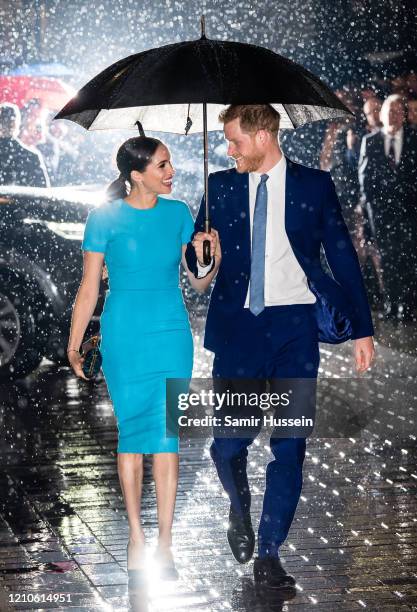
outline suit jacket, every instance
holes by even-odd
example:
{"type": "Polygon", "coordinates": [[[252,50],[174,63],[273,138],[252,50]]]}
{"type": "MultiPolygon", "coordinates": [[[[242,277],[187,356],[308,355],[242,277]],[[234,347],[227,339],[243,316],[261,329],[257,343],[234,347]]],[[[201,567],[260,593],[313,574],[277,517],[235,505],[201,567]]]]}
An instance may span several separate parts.
{"type": "Polygon", "coordinates": [[[39,153],[28,148],[16,138],[0,138],[0,184],[5,185],[17,185],[39,187],[50,187],[49,179],[43,159],[39,153]]]}
{"type": "Polygon", "coordinates": [[[367,135],[362,139],[359,166],[359,178],[362,202],[369,224],[371,235],[375,237],[381,246],[394,240],[398,242],[406,237],[403,230],[412,228],[412,233],[417,226],[417,133],[404,126],[403,146],[399,164],[393,170],[385,154],[384,143],[384,133],[380,131],[367,135]]]}
{"type": "MultiPolygon", "coordinates": [[[[342,216],[339,202],[329,173],[299,165],[287,159],[285,204],[285,228],[294,253],[308,280],[309,286],[317,298],[316,307],[320,342],[339,343],[349,339],[370,336],[374,333],[370,311],[357,256],[342,216]],[[319,257],[322,244],[334,278],[325,273],[319,257]]],[[[235,327],[238,313],[244,306],[249,283],[251,258],[249,200],[249,173],[240,174],[234,169],[213,173],[209,177],[209,203],[212,226],[218,230],[222,249],[222,260],[210,300],[205,333],[205,347],[215,352],[220,350],[235,327]]],[[[189,242],[186,252],[186,258],[189,269],[197,276],[196,258],[194,249],[189,242]]],[[[195,224],[195,232],[202,231],[204,224],[204,197],[195,224]]]]}
{"type": "Polygon", "coordinates": [[[357,144],[351,151],[347,147],[347,133],[348,129],[354,129],[357,136],[359,129],[353,126],[349,126],[339,132],[336,138],[332,152],[330,172],[335,185],[337,195],[341,204],[344,218],[350,231],[355,230],[355,215],[354,211],[359,201],[358,163],[359,157],[361,137],[358,138],[357,144]]]}

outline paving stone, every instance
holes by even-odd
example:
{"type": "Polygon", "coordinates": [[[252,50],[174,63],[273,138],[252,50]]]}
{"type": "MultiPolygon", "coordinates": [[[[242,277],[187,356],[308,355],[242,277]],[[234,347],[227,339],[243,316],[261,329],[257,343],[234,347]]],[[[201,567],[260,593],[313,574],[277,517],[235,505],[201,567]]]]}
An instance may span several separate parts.
{"type": "MultiPolygon", "coordinates": [[[[179,490],[174,528],[174,550],[180,575],[179,583],[166,585],[150,572],[148,593],[127,593],[126,550],[128,527],[116,469],[117,430],[104,381],[88,386],[75,379],[67,368],[56,368],[46,361],[31,381],[0,387],[0,462],[0,610],[6,612],[9,594],[70,594],[71,603],[14,604],[13,610],[132,610],[153,612],[293,611],[417,610],[417,456],[415,424],[409,436],[396,437],[387,425],[385,436],[374,437],[371,431],[355,439],[312,438],[308,441],[302,495],[287,542],[281,550],[285,566],[297,579],[296,592],[283,598],[276,594],[266,597],[255,590],[252,578],[253,561],[242,567],[233,560],[226,539],[228,503],[220,486],[208,452],[210,440],[183,440],[181,445],[179,490]]],[[[266,464],[271,460],[268,437],[264,431],[250,449],[249,480],[253,496],[252,515],[255,524],[260,518],[266,464]]],[[[373,376],[417,376],[416,359],[381,344],[373,376]]],[[[151,558],[157,535],[155,491],[151,471],[151,462],[145,458],[142,516],[151,558]]],[[[322,347],[321,375],[337,372],[341,363],[350,376],[350,346],[326,347],[322,347]]],[[[196,371],[199,376],[209,376],[210,362],[198,341],[196,345],[196,371]]],[[[416,417],[416,405],[398,402],[397,413],[409,419],[416,417]]]]}

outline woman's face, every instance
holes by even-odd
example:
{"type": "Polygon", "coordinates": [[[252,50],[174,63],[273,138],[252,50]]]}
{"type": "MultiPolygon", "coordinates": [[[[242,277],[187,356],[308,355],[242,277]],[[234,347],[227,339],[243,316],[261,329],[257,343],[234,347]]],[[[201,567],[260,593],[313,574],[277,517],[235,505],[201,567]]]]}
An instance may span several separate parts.
{"type": "Polygon", "coordinates": [[[147,193],[160,194],[169,194],[172,190],[172,181],[175,171],[171,163],[171,157],[168,148],[164,145],[159,145],[144,172],[132,171],[131,176],[135,183],[139,183],[140,187],[144,188],[147,193]]]}

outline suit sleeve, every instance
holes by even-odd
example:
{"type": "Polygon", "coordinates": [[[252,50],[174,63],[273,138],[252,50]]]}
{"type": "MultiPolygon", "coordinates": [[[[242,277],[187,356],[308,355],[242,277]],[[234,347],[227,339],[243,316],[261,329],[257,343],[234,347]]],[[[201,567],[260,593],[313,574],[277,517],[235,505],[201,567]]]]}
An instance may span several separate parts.
{"type": "Polygon", "coordinates": [[[355,318],[352,322],[352,339],[373,336],[374,332],[370,310],[358,258],[350,237],[349,232],[343,218],[340,204],[338,200],[333,182],[329,174],[325,173],[325,180],[323,204],[323,245],[327,261],[334,278],[340,285],[353,306],[355,318]]]}
{"type": "Polygon", "coordinates": [[[371,184],[373,180],[371,173],[372,172],[368,149],[368,139],[363,136],[361,143],[358,170],[358,175],[360,190],[360,200],[359,202],[362,209],[364,224],[365,235],[368,241],[374,239],[374,230],[372,221],[371,184]]]}
{"type": "Polygon", "coordinates": [[[29,184],[36,187],[50,187],[50,181],[49,177],[43,157],[40,152],[30,152],[30,154],[28,157],[30,166],[28,166],[32,168],[29,184]]]}
{"type": "Polygon", "coordinates": [[[373,174],[371,165],[371,161],[369,157],[369,141],[367,137],[363,137],[361,143],[358,167],[358,175],[362,205],[365,206],[371,201],[371,191],[373,179],[372,174],[373,174]]]}
{"type": "Polygon", "coordinates": [[[51,184],[49,176],[43,156],[40,154],[38,155],[39,161],[39,170],[40,180],[43,185],[41,186],[49,187],[52,185],[51,184]]]}
{"type": "Polygon", "coordinates": [[[188,268],[194,275],[197,279],[199,277],[198,272],[197,264],[197,260],[194,248],[191,243],[192,240],[195,234],[199,232],[204,231],[205,207],[205,199],[204,194],[201,200],[200,206],[194,225],[194,230],[188,243],[187,248],[185,254],[186,261],[188,268]]]}

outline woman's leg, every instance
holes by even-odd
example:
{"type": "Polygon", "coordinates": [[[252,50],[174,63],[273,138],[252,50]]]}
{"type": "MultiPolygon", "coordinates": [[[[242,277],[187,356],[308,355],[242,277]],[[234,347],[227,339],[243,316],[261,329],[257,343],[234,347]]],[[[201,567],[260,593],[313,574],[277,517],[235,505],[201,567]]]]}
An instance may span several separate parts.
{"type": "Polygon", "coordinates": [[[172,527],[176,498],[178,480],[179,462],[179,458],[178,453],[157,453],[153,455],[153,472],[156,488],[159,534],[159,538],[158,545],[160,552],[165,552],[168,556],[170,553],[169,549],[172,543],[172,527]]]}
{"type": "Polygon", "coordinates": [[[118,474],[128,516],[129,528],[128,559],[128,569],[139,569],[143,567],[144,548],[145,540],[143,531],[140,520],[140,514],[143,476],[143,455],[136,453],[118,453],[118,474]]]}

